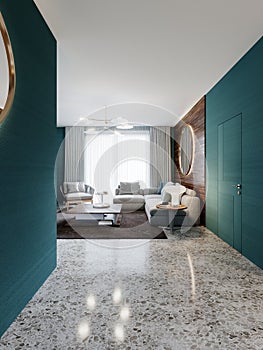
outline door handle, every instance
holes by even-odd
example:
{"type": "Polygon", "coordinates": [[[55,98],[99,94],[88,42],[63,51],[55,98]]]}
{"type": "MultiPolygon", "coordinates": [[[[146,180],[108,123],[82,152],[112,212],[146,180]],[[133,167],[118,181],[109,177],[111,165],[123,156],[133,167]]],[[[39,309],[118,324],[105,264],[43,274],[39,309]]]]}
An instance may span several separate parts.
{"type": "Polygon", "coordinates": [[[242,184],[235,184],[237,185],[233,185],[231,186],[239,190],[239,188],[240,190],[242,186],[240,185],[242,184]]]}

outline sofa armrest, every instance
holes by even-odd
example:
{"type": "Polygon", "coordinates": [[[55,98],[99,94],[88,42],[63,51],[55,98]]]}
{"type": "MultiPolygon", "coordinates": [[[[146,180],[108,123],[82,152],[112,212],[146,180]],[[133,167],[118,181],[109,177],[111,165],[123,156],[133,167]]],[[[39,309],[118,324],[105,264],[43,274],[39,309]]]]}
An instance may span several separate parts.
{"type": "Polygon", "coordinates": [[[63,190],[63,186],[61,184],[60,186],[60,191],[64,199],[65,199],[65,194],[63,190]]]}
{"type": "Polygon", "coordinates": [[[89,185],[85,184],[85,192],[90,194],[93,195],[95,191],[95,189],[89,185]]]}
{"type": "Polygon", "coordinates": [[[183,195],[182,197],[181,204],[185,205],[189,208],[186,209],[187,215],[187,225],[190,226],[194,225],[194,224],[199,222],[200,212],[200,200],[198,197],[194,197],[187,195],[183,195]]]}

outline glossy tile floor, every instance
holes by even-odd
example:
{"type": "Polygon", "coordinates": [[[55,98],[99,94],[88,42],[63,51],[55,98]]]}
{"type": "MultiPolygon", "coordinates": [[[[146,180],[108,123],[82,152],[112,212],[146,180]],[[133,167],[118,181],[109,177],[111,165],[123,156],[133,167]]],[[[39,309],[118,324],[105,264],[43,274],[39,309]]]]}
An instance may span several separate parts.
{"type": "Polygon", "coordinates": [[[0,340],[0,349],[62,349],[181,349],[263,349],[263,271],[254,265],[206,229],[194,229],[191,234],[169,236],[169,240],[138,241],[134,240],[116,241],[58,240],[58,267],[0,340]]]}

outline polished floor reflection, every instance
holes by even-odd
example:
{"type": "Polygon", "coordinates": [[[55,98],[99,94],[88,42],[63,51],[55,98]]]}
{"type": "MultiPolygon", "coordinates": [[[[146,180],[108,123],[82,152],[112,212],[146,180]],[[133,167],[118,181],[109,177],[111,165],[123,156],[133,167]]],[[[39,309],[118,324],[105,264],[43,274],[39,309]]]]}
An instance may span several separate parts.
{"type": "Polygon", "coordinates": [[[0,340],[0,349],[92,349],[96,350],[105,349],[232,349],[263,349],[263,271],[254,265],[206,229],[202,229],[191,234],[170,236],[168,240],[153,240],[149,241],[127,240],[90,241],[84,240],[58,240],[58,267],[0,340]]]}

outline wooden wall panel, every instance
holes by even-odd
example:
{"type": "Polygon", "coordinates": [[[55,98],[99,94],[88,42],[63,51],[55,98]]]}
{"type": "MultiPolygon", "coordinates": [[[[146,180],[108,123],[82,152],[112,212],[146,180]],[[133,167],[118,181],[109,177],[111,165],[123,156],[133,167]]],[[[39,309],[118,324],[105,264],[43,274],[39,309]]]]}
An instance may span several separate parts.
{"type": "Polygon", "coordinates": [[[173,129],[173,134],[174,136],[172,149],[174,150],[174,182],[178,182],[187,187],[195,190],[198,194],[201,200],[202,212],[201,211],[200,223],[205,226],[205,109],[205,96],[199,100],[196,104],[176,125],[173,129]],[[192,128],[194,132],[195,140],[195,146],[194,161],[191,173],[185,176],[181,173],[179,163],[179,149],[180,137],[182,128],[185,124],[189,124],[192,128]]]}

